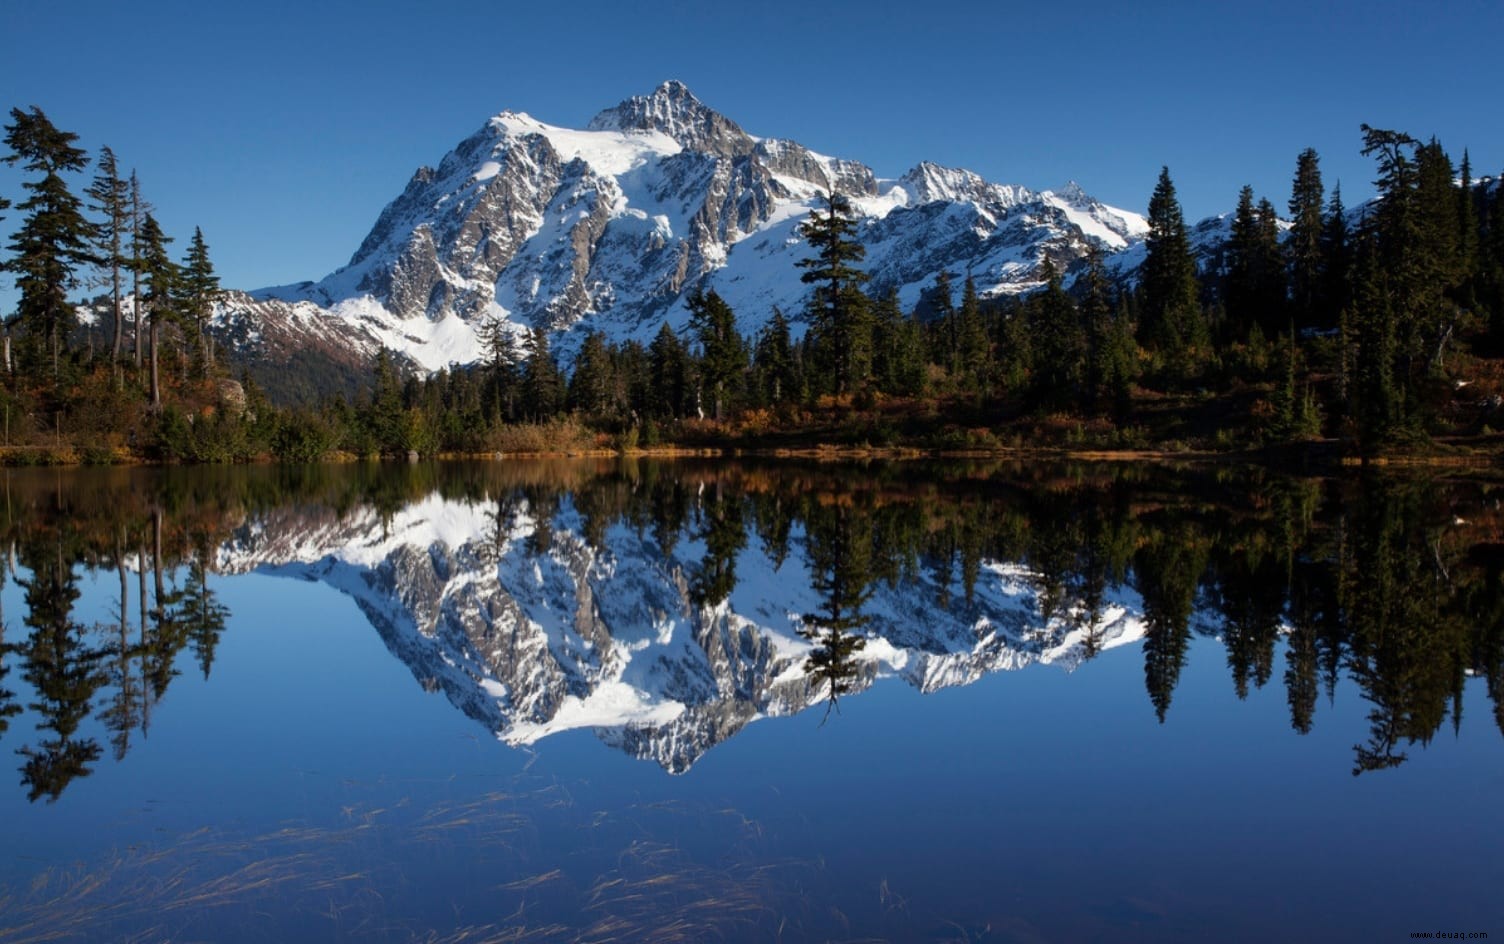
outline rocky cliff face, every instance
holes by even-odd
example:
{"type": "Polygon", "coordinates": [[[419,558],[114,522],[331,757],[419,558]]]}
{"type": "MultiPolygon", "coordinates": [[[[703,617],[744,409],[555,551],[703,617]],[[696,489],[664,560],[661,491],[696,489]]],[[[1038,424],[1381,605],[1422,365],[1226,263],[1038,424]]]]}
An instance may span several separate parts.
{"type": "MultiPolygon", "coordinates": [[[[722,602],[696,602],[691,586],[705,545],[693,539],[677,541],[667,553],[649,533],[616,523],[591,540],[583,517],[567,501],[556,511],[517,501],[487,505],[451,503],[433,497],[391,515],[357,511],[339,515],[288,510],[246,525],[219,553],[218,570],[229,572],[257,571],[326,583],[353,597],[391,650],[422,684],[510,744],[527,744],[561,731],[589,727],[607,744],[676,772],[685,771],[707,751],[756,719],[789,715],[823,703],[828,689],[803,669],[811,645],[798,634],[805,614],[820,609],[806,565],[797,551],[781,562],[750,546],[736,557],[737,585],[722,602]]],[[[931,573],[895,585],[879,582],[864,610],[869,619],[850,698],[885,677],[897,677],[925,692],[968,683],[996,671],[1049,662],[1072,668],[1085,656],[1088,632],[1100,648],[1131,642],[1142,634],[1138,602],[1130,591],[1104,608],[1092,626],[1082,626],[1079,613],[1041,620],[1029,573],[1013,565],[988,561],[971,597],[931,573]]]]}
{"type": "Polygon", "coordinates": [[[923,164],[896,180],[881,180],[861,163],[819,155],[792,141],[755,137],[698,100],[682,83],[670,82],[597,115],[583,131],[558,128],[516,112],[502,112],[457,146],[434,168],[421,168],[382,213],[347,265],[322,280],[232,296],[219,317],[226,342],[235,344],[233,325],[264,324],[263,334],[279,330],[276,306],[305,305],[304,332],[322,331],[321,345],[345,347],[361,358],[386,345],[428,370],[480,358],[477,330],[492,317],[519,331],[535,325],[562,333],[560,348],[567,358],[579,326],[601,331],[611,338],[649,340],[664,320],[683,328],[685,295],[697,288],[714,288],[731,302],[748,333],[763,325],[776,304],[798,319],[806,292],[795,263],[809,255],[797,229],[825,192],[847,195],[858,214],[873,290],[896,289],[908,303],[942,270],[972,274],[984,294],[1031,289],[1045,255],[1067,267],[1095,245],[1113,252],[1135,244],[1145,229],[1141,217],[1098,204],[1074,185],[1058,194],[987,182],[970,172],[923,164]]]}

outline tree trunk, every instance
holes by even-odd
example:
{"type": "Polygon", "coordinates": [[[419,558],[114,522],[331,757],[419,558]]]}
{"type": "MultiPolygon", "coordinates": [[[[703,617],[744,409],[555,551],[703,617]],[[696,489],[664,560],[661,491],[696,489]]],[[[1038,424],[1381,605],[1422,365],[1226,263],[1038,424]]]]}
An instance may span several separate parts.
{"type": "Polygon", "coordinates": [[[150,357],[150,390],[151,404],[154,409],[160,408],[161,404],[159,376],[159,328],[156,318],[152,317],[149,329],[150,357]]]}
{"type": "MultiPolygon", "coordinates": [[[[121,295],[121,288],[120,267],[118,261],[113,261],[112,266],[112,297],[114,317],[114,332],[111,361],[117,386],[118,388],[121,377],[121,373],[119,363],[123,344],[124,324],[123,306],[121,295]]],[[[119,257],[118,238],[116,238],[117,247],[114,251],[119,257]]]]}

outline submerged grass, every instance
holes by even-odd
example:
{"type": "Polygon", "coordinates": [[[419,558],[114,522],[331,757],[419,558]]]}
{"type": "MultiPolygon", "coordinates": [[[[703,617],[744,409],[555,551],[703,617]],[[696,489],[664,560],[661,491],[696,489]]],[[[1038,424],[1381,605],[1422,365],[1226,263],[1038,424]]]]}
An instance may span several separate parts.
{"type": "Polygon", "coordinates": [[[701,810],[687,804],[656,804],[581,813],[567,790],[551,784],[532,790],[498,792],[422,808],[407,798],[379,805],[345,804],[330,826],[293,823],[250,838],[202,828],[161,847],[134,847],[85,864],[47,869],[16,888],[0,885],[0,942],[10,944],[84,940],[259,939],[293,936],[463,944],[474,942],[686,942],[778,939],[806,909],[795,889],[808,863],[767,861],[758,825],[735,809],[701,810]],[[716,855],[695,855],[680,847],[676,836],[715,835],[716,855]]]}

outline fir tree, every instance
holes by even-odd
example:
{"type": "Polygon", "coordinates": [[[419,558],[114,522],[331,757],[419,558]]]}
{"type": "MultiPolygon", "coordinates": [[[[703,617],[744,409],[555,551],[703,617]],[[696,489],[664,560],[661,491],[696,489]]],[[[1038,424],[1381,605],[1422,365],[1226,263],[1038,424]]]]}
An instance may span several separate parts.
{"type": "Polygon", "coordinates": [[[1290,274],[1292,313],[1298,328],[1316,326],[1323,293],[1323,232],[1325,224],[1323,213],[1324,193],[1317,152],[1308,148],[1298,156],[1289,205],[1291,227],[1285,244],[1290,274]]]}
{"type": "Polygon", "coordinates": [[[87,193],[93,210],[102,217],[96,235],[95,247],[99,261],[107,270],[111,294],[113,322],[112,359],[118,378],[119,362],[124,339],[123,272],[129,265],[129,259],[125,254],[126,240],[130,231],[130,182],[121,178],[116,157],[110,147],[102,147],[97,163],[98,172],[87,193]]]}
{"type": "Polygon", "coordinates": [[[1093,244],[1088,251],[1086,270],[1080,279],[1083,290],[1080,306],[1080,319],[1083,327],[1084,359],[1081,405],[1086,411],[1097,411],[1101,406],[1113,368],[1109,359],[1114,355],[1113,345],[1114,321],[1110,287],[1101,248],[1093,244]]]}
{"type": "Polygon", "coordinates": [[[831,191],[826,196],[824,214],[817,208],[800,228],[800,233],[817,255],[813,258],[801,260],[796,265],[805,270],[800,281],[816,286],[810,304],[811,334],[828,351],[837,395],[850,392],[867,380],[870,369],[870,312],[867,298],[859,289],[868,276],[855,266],[863,260],[866,250],[855,238],[856,227],[849,202],[844,196],[831,191]]]}
{"type": "Polygon", "coordinates": [[[168,256],[166,246],[173,240],[163,233],[154,216],[148,213],[141,229],[138,264],[145,279],[145,294],[137,301],[148,323],[148,341],[150,365],[150,401],[153,409],[161,407],[160,360],[161,329],[164,323],[173,315],[173,300],[177,297],[181,269],[168,256]]]}
{"type": "Polygon", "coordinates": [[[1139,329],[1145,344],[1161,352],[1167,360],[1167,368],[1172,375],[1188,376],[1195,370],[1191,360],[1206,341],[1206,327],[1200,311],[1195,263],[1181,210],[1169,172],[1166,166],[1162,171],[1149,204],[1146,256],[1142,271],[1140,290],[1142,296],[1139,329]]]}
{"type": "Polygon", "coordinates": [[[78,135],[57,129],[37,107],[28,112],[11,109],[12,124],[6,126],[5,143],[12,152],[2,160],[8,164],[21,164],[26,171],[40,176],[23,184],[30,196],[17,206],[26,214],[11,239],[12,256],[0,266],[15,274],[20,297],[16,317],[33,342],[44,342],[50,354],[52,378],[58,380],[60,354],[77,319],[66,295],[78,267],[93,261],[92,244],[96,228],[83,216],[81,200],[72,193],[61,174],[80,171],[88,164],[86,153],[73,145],[78,135]]]}
{"type": "Polygon", "coordinates": [[[182,313],[195,331],[204,375],[209,377],[213,370],[212,338],[207,330],[221,292],[219,281],[208,253],[208,249],[200,229],[196,227],[180,270],[181,276],[179,286],[182,313]]]}
{"type": "Polygon", "coordinates": [[[551,354],[548,334],[546,329],[535,327],[528,334],[523,380],[525,411],[533,421],[543,421],[556,414],[562,404],[564,396],[564,384],[558,368],[551,354]]]}
{"type": "Polygon", "coordinates": [[[689,375],[686,352],[683,344],[665,321],[648,349],[649,370],[651,381],[649,407],[651,416],[677,418],[684,416],[689,375]]]}
{"type": "Polygon", "coordinates": [[[960,374],[967,387],[986,398],[991,374],[991,352],[989,340],[974,279],[969,273],[964,283],[961,306],[957,312],[957,357],[960,374]]]}
{"type": "Polygon", "coordinates": [[[766,401],[775,405],[797,396],[798,386],[795,368],[795,359],[788,321],[776,305],[769,323],[759,337],[754,360],[763,389],[762,395],[766,401]]]}
{"type": "Polygon", "coordinates": [[[1321,241],[1321,292],[1317,310],[1317,326],[1332,327],[1337,325],[1339,313],[1348,308],[1351,302],[1350,273],[1351,267],[1350,239],[1340,185],[1334,187],[1323,222],[1321,241]]]}
{"type": "Polygon", "coordinates": [[[601,416],[608,412],[612,397],[612,386],[613,380],[609,353],[600,332],[589,331],[575,360],[574,371],[568,387],[567,403],[570,408],[588,415],[601,416]]]}
{"type": "Polygon", "coordinates": [[[1034,368],[1032,374],[1032,398],[1036,404],[1048,408],[1059,408],[1079,401],[1084,364],[1085,342],[1076,305],[1064,290],[1061,278],[1052,261],[1046,256],[1040,272],[1046,283],[1044,290],[1030,300],[1026,309],[1034,356],[1034,368]]]}
{"type": "Polygon", "coordinates": [[[500,416],[510,421],[515,419],[515,407],[516,392],[519,380],[518,371],[519,359],[512,333],[499,318],[492,316],[482,328],[482,341],[486,354],[486,385],[483,394],[483,407],[492,416],[500,416]]]}
{"type": "Polygon", "coordinates": [[[726,404],[734,393],[747,362],[746,345],[737,330],[735,313],[714,290],[707,292],[696,291],[686,301],[690,316],[690,323],[700,343],[700,374],[711,395],[714,418],[718,421],[723,418],[726,404]]]}

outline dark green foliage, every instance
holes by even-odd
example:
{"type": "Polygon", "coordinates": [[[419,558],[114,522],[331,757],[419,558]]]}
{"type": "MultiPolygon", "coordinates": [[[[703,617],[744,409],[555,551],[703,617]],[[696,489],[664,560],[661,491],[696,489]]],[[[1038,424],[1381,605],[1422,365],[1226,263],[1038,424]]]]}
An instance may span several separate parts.
{"type": "Polygon", "coordinates": [[[525,346],[526,358],[523,369],[522,386],[523,414],[529,419],[535,421],[545,420],[554,415],[564,406],[566,390],[563,377],[551,353],[548,332],[541,328],[533,328],[528,334],[525,346]]]}
{"type": "Polygon", "coordinates": [[[774,405],[800,398],[801,386],[794,347],[791,340],[789,325],[782,312],[775,306],[771,320],[759,337],[754,356],[754,365],[763,402],[774,405]]]}
{"type": "Polygon", "coordinates": [[[1324,298],[1323,269],[1324,192],[1317,151],[1307,148],[1298,157],[1288,208],[1292,225],[1284,247],[1290,275],[1291,314],[1298,329],[1318,326],[1324,298]]]}
{"type": "Polygon", "coordinates": [[[829,505],[809,504],[806,513],[806,545],[812,588],[821,598],[820,610],[806,615],[800,633],[816,645],[805,661],[805,672],[826,689],[830,708],[836,708],[840,696],[851,692],[858,670],[853,657],[866,643],[859,631],[867,622],[861,611],[872,595],[873,535],[869,522],[853,509],[838,503],[829,505]]]}
{"type": "Polygon", "coordinates": [[[745,342],[737,331],[735,313],[714,290],[707,293],[697,291],[687,299],[691,327],[695,332],[701,348],[699,376],[710,401],[713,417],[718,421],[724,417],[725,410],[737,393],[748,358],[745,342]]]}
{"type": "Polygon", "coordinates": [[[123,274],[131,262],[125,253],[126,239],[130,232],[130,184],[120,176],[116,157],[109,147],[103,147],[97,162],[98,170],[97,176],[86,192],[91,201],[90,208],[102,218],[98,226],[95,245],[98,261],[107,271],[111,290],[112,340],[111,361],[119,362],[124,342],[123,274]]]}
{"type": "Polygon", "coordinates": [[[657,418],[677,418],[683,416],[688,402],[690,373],[687,354],[682,343],[665,321],[648,350],[650,381],[648,389],[648,415],[657,418]]]}
{"type": "Polygon", "coordinates": [[[825,196],[825,212],[812,211],[810,219],[801,226],[800,233],[817,255],[813,258],[802,260],[796,265],[805,270],[800,280],[814,286],[809,311],[810,329],[818,360],[830,367],[834,394],[852,392],[867,381],[871,367],[871,324],[870,303],[860,288],[868,276],[855,266],[865,257],[865,247],[855,239],[856,226],[849,203],[845,197],[832,191],[825,196]]]}
{"type": "Polygon", "coordinates": [[[597,332],[591,331],[586,336],[577,355],[573,374],[568,384],[567,407],[589,415],[604,416],[614,407],[613,389],[614,373],[610,355],[602,338],[597,332]]]}
{"type": "Polygon", "coordinates": [[[1165,370],[1173,376],[1188,377],[1197,371],[1196,359],[1208,341],[1207,329],[1200,310],[1196,265],[1191,249],[1182,213],[1169,172],[1165,166],[1151,197],[1148,216],[1149,232],[1146,238],[1146,256],[1141,275],[1139,334],[1144,345],[1160,352],[1165,357],[1165,370]]]}
{"type": "Polygon", "coordinates": [[[1033,356],[1033,368],[1031,376],[1031,399],[1047,411],[1077,405],[1083,397],[1086,360],[1086,337],[1082,328],[1081,317],[1073,300],[1064,290],[1061,278],[1051,261],[1046,257],[1042,267],[1045,289],[1030,299],[1025,309],[1033,356]]]}
{"type": "Polygon", "coordinates": [[[178,310],[195,337],[200,376],[207,377],[214,373],[212,340],[207,330],[215,305],[221,294],[219,280],[208,254],[208,248],[200,229],[196,227],[183,262],[179,268],[178,290],[178,310]]]}
{"type": "Polygon", "coordinates": [[[0,264],[7,271],[14,273],[20,296],[15,317],[28,342],[23,349],[33,352],[26,366],[36,369],[44,357],[50,362],[50,371],[55,383],[59,375],[61,353],[77,320],[66,294],[79,267],[92,261],[95,226],[84,217],[82,202],[70,189],[61,174],[80,171],[88,164],[86,153],[73,145],[78,135],[57,129],[37,107],[27,112],[11,109],[12,124],[6,126],[5,143],[12,153],[2,159],[40,177],[22,184],[29,196],[16,207],[25,213],[8,246],[13,255],[0,264]]]}

